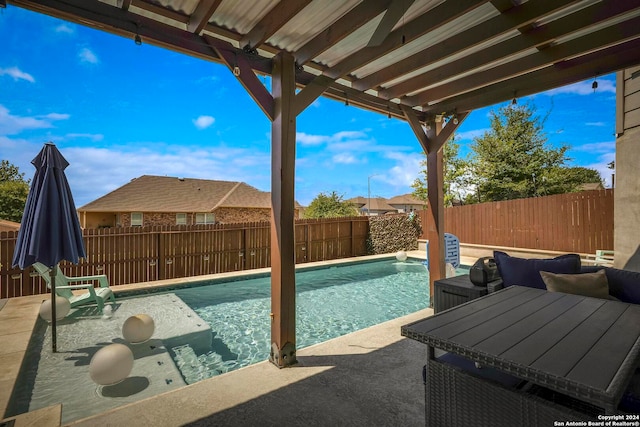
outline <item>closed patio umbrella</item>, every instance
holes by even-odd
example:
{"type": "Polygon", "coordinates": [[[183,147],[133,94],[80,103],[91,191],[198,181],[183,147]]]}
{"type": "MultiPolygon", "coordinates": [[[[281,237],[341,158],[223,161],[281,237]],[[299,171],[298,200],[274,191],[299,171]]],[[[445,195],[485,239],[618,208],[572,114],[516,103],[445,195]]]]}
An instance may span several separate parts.
{"type": "Polygon", "coordinates": [[[86,257],[82,234],[73,198],[64,171],[69,164],[53,143],[48,142],[31,162],[36,169],[26,203],[18,235],[12,263],[24,270],[34,263],[39,262],[49,267],[51,276],[52,330],[52,350],[56,353],[56,346],[55,277],[58,264],[62,259],[77,264],[80,257],[86,257]]]}

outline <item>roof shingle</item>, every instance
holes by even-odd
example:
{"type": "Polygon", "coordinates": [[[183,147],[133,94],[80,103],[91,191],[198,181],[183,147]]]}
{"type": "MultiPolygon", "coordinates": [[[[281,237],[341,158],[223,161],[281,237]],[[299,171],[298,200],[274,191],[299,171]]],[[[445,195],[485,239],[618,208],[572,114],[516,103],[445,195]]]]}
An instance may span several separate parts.
{"type": "Polygon", "coordinates": [[[79,212],[209,212],[222,207],[270,208],[270,193],[261,191],[243,182],[211,180],[144,175],[79,208],[79,212]]]}

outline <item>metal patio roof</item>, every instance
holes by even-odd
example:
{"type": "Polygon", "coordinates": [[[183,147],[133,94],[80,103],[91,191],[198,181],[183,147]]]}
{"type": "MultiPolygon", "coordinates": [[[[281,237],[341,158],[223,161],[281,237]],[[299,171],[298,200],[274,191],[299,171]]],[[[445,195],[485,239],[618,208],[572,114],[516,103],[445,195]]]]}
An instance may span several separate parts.
{"type": "Polygon", "coordinates": [[[296,81],[300,89],[315,81],[328,86],[323,95],[378,112],[405,119],[401,104],[412,108],[421,122],[428,123],[440,115],[449,116],[591,78],[640,64],[640,0],[491,0],[173,0],[0,0],[0,7],[5,2],[127,37],[167,48],[225,64],[237,73],[242,84],[254,87],[262,83],[249,69],[260,75],[271,75],[271,58],[282,50],[292,54],[297,66],[296,81]]]}

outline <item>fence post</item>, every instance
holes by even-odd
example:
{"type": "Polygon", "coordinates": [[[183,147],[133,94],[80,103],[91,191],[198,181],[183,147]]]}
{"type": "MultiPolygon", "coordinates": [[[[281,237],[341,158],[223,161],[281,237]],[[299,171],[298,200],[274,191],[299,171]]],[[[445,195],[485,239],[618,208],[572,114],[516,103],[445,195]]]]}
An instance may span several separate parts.
{"type": "Polygon", "coordinates": [[[156,266],[157,270],[157,276],[159,280],[165,279],[165,265],[166,261],[165,244],[162,231],[160,230],[156,232],[157,234],[157,243],[158,241],[157,247],[158,249],[156,266]]]}

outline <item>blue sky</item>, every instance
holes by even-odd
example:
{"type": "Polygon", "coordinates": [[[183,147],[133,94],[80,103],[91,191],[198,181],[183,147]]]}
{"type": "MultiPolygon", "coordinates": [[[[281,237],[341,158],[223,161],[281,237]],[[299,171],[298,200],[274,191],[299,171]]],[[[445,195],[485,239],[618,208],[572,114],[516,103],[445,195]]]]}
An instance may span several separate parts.
{"type": "MultiPolygon", "coordinates": [[[[265,191],[270,191],[270,122],[225,66],[145,44],[138,46],[131,40],[10,6],[0,11],[0,38],[3,42],[0,51],[0,158],[12,162],[30,179],[35,171],[30,163],[46,141],[53,141],[70,163],[66,173],[78,208],[141,175],[155,175],[237,181],[243,181],[265,191]]],[[[305,206],[320,192],[336,191],[346,198],[366,195],[370,176],[371,196],[390,197],[411,192],[410,185],[419,174],[422,150],[406,122],[320,97],[297,120],[296,199],[305,206]]],[[[615,158],[615,78],[614,74],[598,77],[598,88],[594,93],[591,80],[519,100],[533,102],[540,115],[550,114],[544,129],[550,145],[568,144],[570,165],[598,168],[609,187],[612,175],[606,165],[615,158]]],[[[457,131],[462,154],[467,153],[474,137],[489,129],[489,111],[501,105],[473,111],[457,131]]]]}

